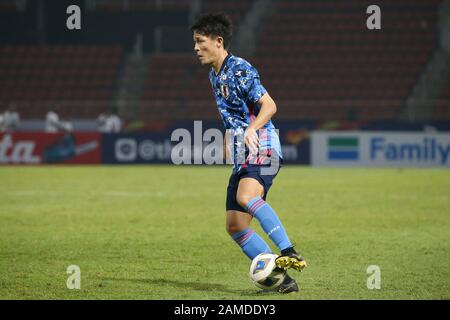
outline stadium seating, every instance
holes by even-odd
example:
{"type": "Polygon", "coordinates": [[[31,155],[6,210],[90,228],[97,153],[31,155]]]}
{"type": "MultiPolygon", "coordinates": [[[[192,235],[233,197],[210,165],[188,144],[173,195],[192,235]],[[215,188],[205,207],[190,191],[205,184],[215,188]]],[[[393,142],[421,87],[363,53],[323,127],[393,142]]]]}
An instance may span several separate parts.
{"type": "Polygon", "coordinates": [[[0,12],[13,12],[17,10],[17,5],[15,0],[3,0],[1,1],[0,2],[0,12]]]}
{"type": "Polygon", "coordinates": [[[433,120],[437,121],[446,120],[450,120],[450,80],[449,78],[447,87],[444,91],[441,97],[436,102],[434,106],[433,114],[432,116],[433,120]]]}
{"type": "Polygon", "coordinates": [[[189,10],[190,0],[135,0],[131,1],[123,0],[95,0],[95,10],[104,12],[125,11],[184,11],[189,10]]]}
{"type": "MultiPolygon", "coordinates": [[[[162,54],[154,55],[151,60],[149,70],[149,75],[144,87],[140,111],[140,118],[152,120],[161,118],[168,119],[214,119],[218,118],[217,109],[215,105],[208,77],[209,68],[201,66],[193,53],[179,54],[162,54]],[[159,106],[165,106],[160,109],[159,106]]],[[[217,12],[222,11],[227,13],[231,18],[236,30],[238,30],[239,25],[246,13],[251,7],[253,0],[234,0],[225,2],[204,1],[202,4],[202,12],[217,12]]]]}
{"type": "MultiPolygon", "coordinates": [[[[401,0],[379,1],[382,11],[382,30],[367,30],[366,25],[366,9],[370,2],[358,0],[338,1],[316,0],[279,0],[272,14],[264,21],[255,37],[257,46],[254,56],[246,57],[259,71],[263,83],[278,104],[278,119],[343,120],[353,119],[366,120],[394,120],[404,107],[414,85],[437,44],[436,22],[438,6],[442,0],[401,0]]],[[[2,45],[0,49],[0,109],[4,109],[11,102],[15,102],[23,118],[42,118],[49,108],[49,104],[57,104],[63,107],[64,116],[82,118],[95,117],[110,105],[114,94],[125,54],[121,45],[2,45]]],[[[200,65],[193,53],[160,53],[152,55],[140,102],[138,118],[142,120],[217,119],[218,115],[207,74],[209,69],[200,65]]],[[[132,0],[96,0],[95,10],[104,12],[143,11],[169,11],[189,12],[190,0],[132,0]]],[[[232,17],[236,32],[255,0],[231,0],[226,2],[202,1],[202,12],[224,11],[232,17]]],[[[434,107],[433,119],[450,119],[450,84],[434,107]]],[[[16,11],[16,2],[8,0],[0,3],[0,11],[16,11]]]]}
{"type": "MultiPolygon", "coordinates": [[[[439,0],[422,1],[418,0],[395,0],[382,2],[382,30],[367,30],[366,25],[368,2],[355,0],[342,2],[319,0],[280,0],[277,9],[265,23],[258,34],[257,49],[254,57],[246,57],[258,68],[263,82],[279,106],[278,118],[293,118],[323,120],[344,120],[349,119],[372,120],[395,119],[405,106],[407,98],[437,43],[436,23],[439,0]]],[[[182,56],[154,56],[150,74],[151,79],[147,84],[144,99],[148,101],[155,98],[177,106],[177,117],[217,117],[205,68],[200,67],[189,55],[182,56]],[[172,70],[157,70],[170,65],[172,70]]],[[[224,12],[240,7],[232,0],[224,12]]],[[[250,8],[250,3],[244,1],[241,5],[250,8]]]]}
{"type": "Polygon", "coordinates": [[[22,118],[42,118],[49,109],[58,105],[65,117],[86,118],[95,118],[98,114],[106,109],[113,95],[113,91],[119,68],[122,52],[121,46],[109,45],[105,46],[91,45],[11,45],[0,47],[0,77],[2,84],[0,88],[0,93],[2,108],[13,101],[21,114],[22,118]]]}
{"type": "Polygon", "coordinates": [[[436,18],[438,1],[408,1],[396,0],[382,3],[382,29],[371,31],[366,28],[366,9],[369,4],[362,1],[348,1],[340,3],[320,0],[304,1],[282,0],[279,5],[279,9],[266,24],[259,42],[257,59],[253,62],[259,69],[264,82],[280,106],[279,117],[294,117],[324,120],[341,120],[353,117],[363,120],[391,119],[396,117],[405,104],[406,99],[436,44],[436,18]]]}

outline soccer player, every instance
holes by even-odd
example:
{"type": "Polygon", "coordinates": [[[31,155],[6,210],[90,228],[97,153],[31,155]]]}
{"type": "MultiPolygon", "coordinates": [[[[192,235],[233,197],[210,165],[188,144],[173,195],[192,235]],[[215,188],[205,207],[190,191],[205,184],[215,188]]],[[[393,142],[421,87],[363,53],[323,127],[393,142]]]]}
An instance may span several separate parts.
{"type": "MultiPolygon", "coordinates": [[[[227,149],[233,162],[233,171],[229,180],[226,203],[226,228],[228,233],[250,259],[255,258],[258,254],[272,251],[267,243],[250,228],[250,222],[255,216],[271,240],[282,253],[276,260],[277,267],[285,270],[291,268],[300,271],[306,266],[306,262],[295,250],[279,218],[273,209],[265,200],[273,180],[279,171],[282,158],[280,142],[271,118],[276,113],[276,104],[261,83],[258,72],[249,62],[228,52],[232,36],[232,24],[228,16],[222,13],[202,15],[191,28],[195,45],[194,50],[202,65],[212,66],[209,77],[219,111],[229,138],[227,149]]],[[[288,293],[298,291],[298,286],[295,280],[288,276],[276,290],[281,293],[288,293]]]]}

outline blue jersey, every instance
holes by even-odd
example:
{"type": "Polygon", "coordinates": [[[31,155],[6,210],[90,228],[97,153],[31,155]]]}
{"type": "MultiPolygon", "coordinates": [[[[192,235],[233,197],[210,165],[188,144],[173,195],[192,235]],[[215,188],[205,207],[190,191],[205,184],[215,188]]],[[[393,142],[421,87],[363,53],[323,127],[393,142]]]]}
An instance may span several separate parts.
{"type": "MultiPolygon", "coordinates": [[[[209,75],[219,112],[226,130],[231,133],[234,148],[231,154],[233,161],[233,168],[236,172],[240,170],[242,166],[242,154],[247,155],[248,151],[246,147],[243,143],[243,133],[250,123],[257,117],[259,110],[258,100],[267,92],[261,83],[259,75],[257,71],[250,63],[243,59],[230,54],[224,60],[218,75],[212,68],[209,75]]],[[[281,147],[278,135],[271,120],[269,120],[258,132],[259,141],[261,146],[259,152],[266,150],[275,150],[280,157],[282,157],[281,147]]]]}

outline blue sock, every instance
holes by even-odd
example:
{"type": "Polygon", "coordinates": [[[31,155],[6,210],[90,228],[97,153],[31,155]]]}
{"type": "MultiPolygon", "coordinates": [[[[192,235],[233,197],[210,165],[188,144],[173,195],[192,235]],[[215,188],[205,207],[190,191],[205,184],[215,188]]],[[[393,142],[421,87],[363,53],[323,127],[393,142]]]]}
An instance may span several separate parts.
{"type": "Polygon", "coordinates": [[[270,248],[266,242],[256,233],[252,229],[248,228],[247,229],[233,234],[232,237],[241,248],[246,255],[252,260],[261,253],[270,253],[272,252],[270,248]]]}
{"type": "Polygon", "coordinates": [[[291,243],[283,226],[277,215],[271,207],[261,197],[257,196],[249,202],[246,209],[253,216],[258,220],[262,228],[277,247],[282,250],[292,247],[292,243],[291,243]]]}

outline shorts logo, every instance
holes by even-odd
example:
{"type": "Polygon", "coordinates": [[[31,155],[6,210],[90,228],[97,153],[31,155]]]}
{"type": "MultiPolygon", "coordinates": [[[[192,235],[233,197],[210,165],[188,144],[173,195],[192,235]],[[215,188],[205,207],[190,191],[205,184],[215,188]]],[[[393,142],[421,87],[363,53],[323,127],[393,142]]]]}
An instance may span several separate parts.
{"type": "Polygon", "coordinates": [[[359,141],[357,137],[328,137],[328,160],[359,160],[359,141]]]}
{"type": "Polygon", "coordinates": [[[224,98],[227,98],[229,95],[229,90],[227,85],[226,84],[222,84],[220,87],[221,93],[224,98]]]}

